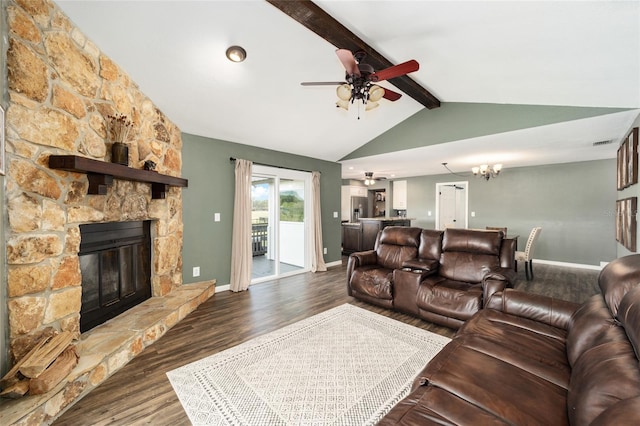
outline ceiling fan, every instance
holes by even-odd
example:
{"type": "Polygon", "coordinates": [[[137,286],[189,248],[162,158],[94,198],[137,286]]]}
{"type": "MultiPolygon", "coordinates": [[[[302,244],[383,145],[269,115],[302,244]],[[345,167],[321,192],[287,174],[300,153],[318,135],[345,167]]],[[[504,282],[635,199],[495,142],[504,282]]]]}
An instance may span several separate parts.
{"type": "Polygon", "coordinates": [[[346,71],[345,81],[339,82],[302,82],[301,85],[308,86],[337,85],[336,91],[339,99],[335,105],[348,111],[349,104],[361,100],[367,111],[379,106],[378,101],[382,98],[392,101],[398,100],[402,94],[384,88],[374,83],[402,76],[419,70],[419,62],[411,60],[376,72],[371,65],[362,63],[367,54],[363,51],[352,52],[346,49],[337,49],[336,53],[346,71]]]}
{"type": "Polygon", "coordinates": [[[385,180],[388,178],[384,177],[379,177],[375,178],[373,177],[374,173],[372,172],[365,172],[364,184],[367,186],[375,184],[378,181],[385,180]]]}

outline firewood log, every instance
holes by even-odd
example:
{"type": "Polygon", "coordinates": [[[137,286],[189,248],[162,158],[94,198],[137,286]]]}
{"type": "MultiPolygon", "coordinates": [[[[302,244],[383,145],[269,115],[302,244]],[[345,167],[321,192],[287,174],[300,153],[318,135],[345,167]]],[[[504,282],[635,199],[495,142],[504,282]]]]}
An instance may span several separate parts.
{"type": "Polygon", "coordinates": [[[5,375],[0,381],[0,388],[4,390],[20,381],[19,370],[22,365],[27,361],[34,356],[34,355],[50,338],[50,336],[45,336],[41,338],[27,354],[19,360],[16,363],[5,375]]]}
{"type": "Polygon", "coordinates": [[[55,336],[48,342],[36,351],[36,353],[22,364],[19,370],[24,376],[31,378],[36,378],[45,371],[45,370],[69,345],[73,338],[73,334],[67,331],[55,336]]]}
{"type": "Polygon", "coordinates": [[[35,395],[44,394],[52,389],[68,376],[72,369],[77,365],[78,357],[74,346],[69,346],[66,350],[65,349],[48,368],[36,378],[31,378],[29,386],[29,395],[35,395]]]}
{"type": "Polygon", "coordinates": [[[4,398],[8,398],[15,399],[22,397],[29,391],[30,383],[30,379],[23,379],[25,380],[18,381],[9,386],[5,388],[0,393],[0,397],[4,398]]]}

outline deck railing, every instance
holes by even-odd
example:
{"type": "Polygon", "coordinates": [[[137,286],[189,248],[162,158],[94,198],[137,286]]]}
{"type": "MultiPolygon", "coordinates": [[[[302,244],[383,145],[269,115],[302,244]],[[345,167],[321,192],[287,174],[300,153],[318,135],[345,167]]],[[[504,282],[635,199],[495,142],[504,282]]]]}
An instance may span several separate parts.
{"type": "Polygon", "coordinates": [[[263,255],[267,253],[268,245],[268,222],[261,222],[257,223],[252,223],[252,246],[253,256],[263,255]]]}

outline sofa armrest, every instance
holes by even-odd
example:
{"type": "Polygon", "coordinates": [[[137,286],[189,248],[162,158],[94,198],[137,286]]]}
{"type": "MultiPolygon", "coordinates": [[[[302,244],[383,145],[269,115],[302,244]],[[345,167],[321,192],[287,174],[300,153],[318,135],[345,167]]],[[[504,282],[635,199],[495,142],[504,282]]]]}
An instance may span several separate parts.
{"type": "Polygon", "coordinates": [[[426,271],[434,271],[438,269],[439,265],[439,261],[431,259],[413,259],[402,262],[402,268],[420,269],[426,271]]]}
{"type": "Polygon", "coordinates": [[[513,286],[516,280],[516,272],[512,269],[499,267],[499,268],[492,269],[484,275],[482,282],[483,296],[483,300],[485,304],[491,297],[494,293],[503,291],[505,289],[513,286]]]}
{"type": "Polygon", "coordinates": [[[541,295],[529,293],[512,289],[505,289],[504,291],[494,293],[491,297],[485,304],[485,308],[498,310],[508,314],[514,315],[544,323],[557,328],[567,329],[572,315],[580,305],[576,303],[541,295]]]}
{"type": "Polygon", "coordinates": [[[347,283],[349,283],[352,275],[355,269],[362,266],[371,265],[375,265],[377,262],[377,253],[373,250],[368,250],[370,251],[356,252],[351,254],[348,259],[347,270],[347,283]]]}

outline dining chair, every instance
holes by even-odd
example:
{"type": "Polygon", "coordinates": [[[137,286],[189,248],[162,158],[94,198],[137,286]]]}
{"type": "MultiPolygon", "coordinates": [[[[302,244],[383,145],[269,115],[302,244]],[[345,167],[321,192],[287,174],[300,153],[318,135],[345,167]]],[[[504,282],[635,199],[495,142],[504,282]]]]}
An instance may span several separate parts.
{"type": "Polygon", "coordinates": [[[497,231],[502,231],[503,233],[503,237],[506,237],[507,235],[507,227],[496,227],[486,226],[486,230],[497,231]]]}
{"type": "Polygon", "coordinates": [[[516,265],[518,261],[525,261],[525,269],[526,279],[530,280],[534,278],[532,266],[533,254],[534,249],[535,245],[534,244],[538,237],[541,231],[542,227],[534,227],[531,231],[527,241],[526,246],[524,251],[516,251],[515,256],[516,265]]]}

